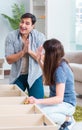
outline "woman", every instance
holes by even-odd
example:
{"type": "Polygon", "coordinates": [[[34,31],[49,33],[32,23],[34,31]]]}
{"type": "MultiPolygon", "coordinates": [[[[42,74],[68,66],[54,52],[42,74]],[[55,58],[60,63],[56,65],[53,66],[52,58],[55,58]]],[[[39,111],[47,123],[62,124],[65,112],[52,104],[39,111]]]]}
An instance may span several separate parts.
{"type": "Polygon", "coordinates": [[[31,104],[33,103],[38,104],[45,113],[56,123],[60,125],[60,126],[59,130],[70,130],[74,122],[73,115],[75,111],[76,99],[74,87],[74,78],[73,73],[68,63],[64,58],[64,50],[63,46],[59,40],[55,39],[51,39],[44,42],[43,47],[45,54],[44,59],[44,63],[42,63],[41,54],[42,49],[40,47],[38,52],[37,50],[38,58],[38,62],[43,69],[43,80],[45,84],[45,85],[49,85],[50,91],[50,97],[48,98],[41,99],[37,99],[33,97],[29,97],[28,99],[31,104]]]}

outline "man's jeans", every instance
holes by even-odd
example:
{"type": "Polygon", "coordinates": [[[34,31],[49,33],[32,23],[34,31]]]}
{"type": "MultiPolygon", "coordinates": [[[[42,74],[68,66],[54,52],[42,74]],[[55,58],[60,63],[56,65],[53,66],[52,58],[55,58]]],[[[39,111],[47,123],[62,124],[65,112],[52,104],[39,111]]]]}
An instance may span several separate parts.
{"type": "Polygon", "coordinates": [[[17,84],[24,92],[27,88],[28,94],[30,96],[34,96],[36,98],[44,98],[44,92],[43,85],[42,76],[37,79],[36,80],[32,86],[31,87],[30,89],[27,81],[28,75],[27,74],[25,75],[20,75],[14,83],[15,84],[17,84]]]}

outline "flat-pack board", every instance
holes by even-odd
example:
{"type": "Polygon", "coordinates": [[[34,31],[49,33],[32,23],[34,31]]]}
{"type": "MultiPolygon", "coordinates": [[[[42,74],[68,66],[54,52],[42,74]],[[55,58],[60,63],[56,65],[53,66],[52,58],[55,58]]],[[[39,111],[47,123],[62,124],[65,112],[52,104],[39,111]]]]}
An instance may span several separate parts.
{"type": "Polygon", "coordinates": [[[9,85],[10,84],[4,85],[6,84],[1,84],[0,87],[0,97],[11,97],[16,96],[14,97],[19,96],[25,96],[26,95],[25,92],[22,91],[18,86],[13,84],[9,85]]]}
{"type": "Polygon", "coordinates": [[[47,116],[39,107],[38,105],[34,104],[25,104],[26,97],[27,98],[28,98],[27,94],[21,90],[19,88],[17,85],[10,85],[6,84],[8,85],[0,85],[0,92],[1,90],[0,95],[0,130],[58,130],[58,128],[56,124],[50,119],[47,116]],[[15,95],[15,92],[18,92],[19,90],[19,93],[15,95]]]}
{"type": "Polygon", "coordinates": [[[0,79],[4,79],[4,71],[3,67],[4,59],[0,59],[0,79]]]}

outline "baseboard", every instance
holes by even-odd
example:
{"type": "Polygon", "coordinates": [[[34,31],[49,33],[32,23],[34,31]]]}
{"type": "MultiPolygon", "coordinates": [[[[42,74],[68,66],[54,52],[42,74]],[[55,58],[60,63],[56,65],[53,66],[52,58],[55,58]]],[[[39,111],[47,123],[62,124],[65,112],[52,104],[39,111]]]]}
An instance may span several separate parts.
{"type": "Polygon", "coordinates": [[[4,75],[10,75],[10,70],[4,70],[4,75]]]}

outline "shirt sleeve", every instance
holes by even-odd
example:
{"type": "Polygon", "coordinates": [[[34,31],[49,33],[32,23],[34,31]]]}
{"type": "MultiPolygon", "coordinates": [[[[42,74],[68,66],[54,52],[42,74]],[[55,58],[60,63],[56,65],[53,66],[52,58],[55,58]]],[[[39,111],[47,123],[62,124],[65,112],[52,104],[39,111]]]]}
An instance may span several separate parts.
{"type": "Polygon", "coordinates": [[[44,34],[39,32],[37,38],[37,47],[40,47],[38,46],[43,45],[46,40],[46,38],[44,34]]]}
{"type": "Polygon", "coordinates": [[[14,53],[14,49],[12,37],[11,35],[8,35],[5,41],[5,57],[6,57],[14,53]]]}
{"type": "Polygon", "coordinates": [[[60,66],[59,66],[56,71],[55,74],[55,82],[58,83],[65,83],[66,81],[66,75],[64,69],[60,66]]]}

